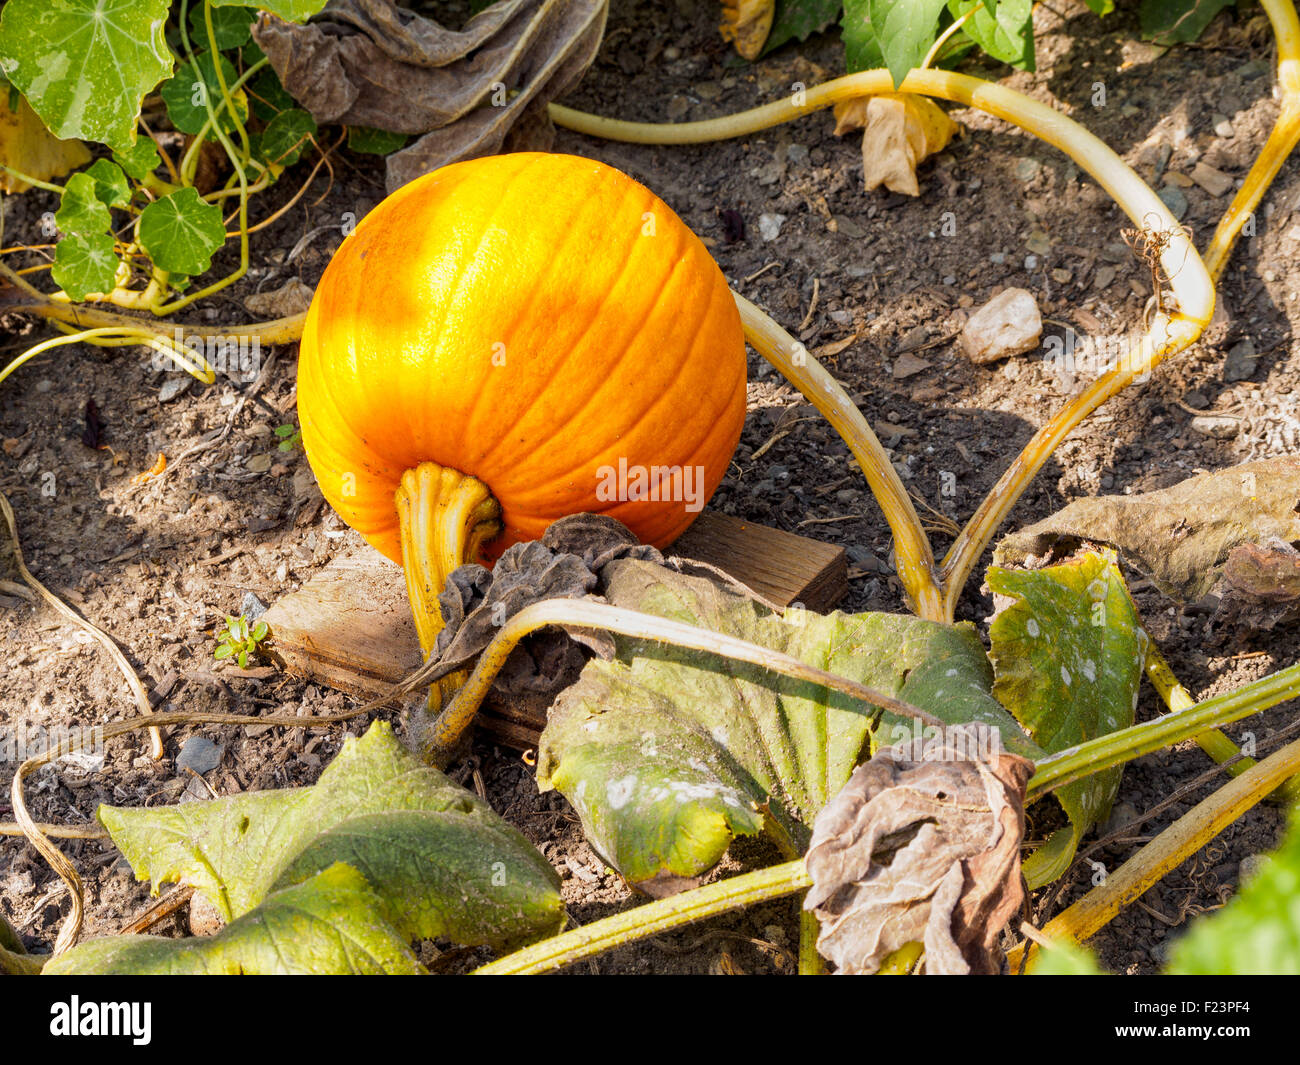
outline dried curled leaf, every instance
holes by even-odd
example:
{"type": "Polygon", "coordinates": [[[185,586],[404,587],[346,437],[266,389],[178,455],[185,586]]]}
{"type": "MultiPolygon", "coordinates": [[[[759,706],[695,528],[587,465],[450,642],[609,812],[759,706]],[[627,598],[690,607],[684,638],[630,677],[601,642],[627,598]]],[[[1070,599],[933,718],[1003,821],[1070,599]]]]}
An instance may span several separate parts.
{"type": "Polygon", "coordinates": [[[719,29],[724,41],[733,42],[737,53],[749,60],[757,59],[769,35],[773,23],[775,8],[775,0],[722,0],[723,21],[719,29]]]}
{"type": "MultiPolygon", "coordinates": [[[[52,135],[24,98],[20,97],[16,111],[9,108],[9,95],[7,88],[0,91],[0,162],[28,176],[44,181],[61,176],[91,161],[90,153],[82,142],[74,139],[62,140],[52,135]]],[[[10,193],[26,191],[31,185],[10,172],[0,172],[0,191],[10,193]]]]}
{"type": "Polygon", "coordinates": [[[391,0],[334,0],[319,18],[301,26],[265,14],[254,29],[255,42],[265,51],[286,89],[322,124],[335,123],[424,136],[387,159],[387,183],[389,192],[421,175],[457,161],[507,151],[548,149],[553,135],[545,104],[576,86],[596,54],[605,24],[608,0],[502,0],[471,18],[462,31],[451,31],[433,21],[398,8],[391,0]]]}
{"type": "Polygon", "coordinates": [[[883,184],[891,191],[914,196],[920,195],[915,171],[921,162],[945,148],[960,127],[931,100],[908,93],[891,93],[846,101],[835,106],[836,126],[834,132],[838,137],[857,129],[864,129],[862,147],[865,189],[870,192],[883,184]]]}
{"type": "Polygon", "coordinates": [[[804,902],[822,924],[817,949],[845,974],[874,973],[889,955],[911,942],[924,942],[928,974],[990,974],[1001,969],[997,935],[1023,902],[1019,855],[1023,832],[1023,795],[1034,764],[1001,749],[997,732],[979,723],[947,728],[940,737],[919,737],[907,744],[883,749],[856,770],[846,786],[817,817],[805,865],[814,882],[804,902]]]}

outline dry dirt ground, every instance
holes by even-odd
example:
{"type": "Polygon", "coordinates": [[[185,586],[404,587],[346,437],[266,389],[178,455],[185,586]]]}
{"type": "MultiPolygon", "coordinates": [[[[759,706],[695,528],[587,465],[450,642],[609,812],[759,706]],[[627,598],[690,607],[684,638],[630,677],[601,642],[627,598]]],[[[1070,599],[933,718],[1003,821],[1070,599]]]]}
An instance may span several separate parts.
{"type": "MultiPolygon", "coordinates": [[[[703,237],[738,290],[767,309],[814,350],[857,337],[826,360],[882,434],[913,490],[945,516],[964,520],[1036,427],[1078,387],[1034,355],[976,368],[951,343],[965,311],[1010,284],[1034,291],[1052,334],[1137,331],[1152,282],[1120,236],[1127,222],[1099,188],[1062,155],[990,116],[956,109],[967,132],[922,171],[920,198],[862,191],[858,136],[836,139],[826,113],[740,140],[693,147],[645,147],[604,143],[561,131],[555,149],[602,158],[652,187],[703,237]],[[785,216],[775,240],[762,239],[760,216],[785,216]],[[744,220],[744,238],[729,241],[722,211],[744,220]],[[940,496],[941,470],[956,473],[956,495],[940,496]]],[[[59,594],[116,636],[164,707],[315,715],[347,706],[344,696],[261,668],[247,675],[213,666],[214,626],[251,592],[266,604],[308,580],[353,537],[322,504],[300,450],[279,451],[275,429],[295,424],[294,349],[280,349],[257,387],[230,378],[159,401],[172,376],[133,351],[63,348],[28,363],[0,391],[0,487],[12,500],[30,568],[59,594]],[[131,484],[161,451],[173,459],[225,425],[241,396],[247,399],[224,439],[181,464],[162,483],[131,484]],[[93,399],[107,427],[102,450],[82,444],[86,404],[93,399]]],[[[1014,511],[1011,526],[1026,525],[1084,494],[1137,492],[1283,450],[1297,427],[1300,166],[1287,164],[1268,197],[1254,236],[1240,242],[1221,289],[1233,321],[1230,336],[1185,353],[1071,437],[1014,511]],[[1235,437],[1216,440],[1189,427],[1197,409],[1224,410],[1239,419],[1235,437]],[[1225,375],[1228,349],[1248,339],[1255,361],[1225,375]]],[[[991,64],[970,68],[1072,112],[1175,201],[1202,247],[1228,201],[1182,178],[1201,160],[1240,180],[1273,121],[1271,35],[1256,8],[1221,14],[1198,45],[1162,53],[1139,42],[1134,4],[1102,21],[1072,0],[1037,7],[1038,74],[1017,74],[991,64]],[[1105,84],[1106,106],[1092,106],[1096,83],[1105,84]]],[[[639,120],[695,119],[739,111],[843,72],[843,48],[826,35],[747,65],[718,40],[716,4],[699,0],[614,0],[605,44],[570,105],[639,120]]],[[[852,555],[851,610],[902,608],[885,525],[839,439],[751,356],[751,412],[732,469],[712,505],[732,514],[844,544],[852,555]],[[755,462],[752,454],[792,419],[794,428],[755,462]]],[[[100,774],[50,771],[29,783],[30,808],[44,822],[87,822],[99,803],[141,805],[311,783],[340,746],[341,732],[217,727],[173,729],[163,761],[148,761],[143,735],[112,742],[100,774]],[[224,745],[223,759],[200,786],[176,767],[181,742],[196,731],[224,745]]],[[[135,713],[109,660],[44,606],[0,595],[0,723],[89,724],[135,713]]],[[[297,277],[313,285],[337,244],[344,213],[363,214],[384,195],[376,158],[342,153],[293,210],[257,236],[248,279],[204,304],[198,318],[227,325],[251,319],[242,300],[297,277]]],[[[1093,941],[1114,972],[1152,972],[1185,921],[1231,894],[1241,860],[1276,844],[1283,816],[1268,804],[1253,811],[1151,891],[1093,941]]],[[[633,903],[628,891],[583,842],[574,813],[558,795],[540,796],[518,755],[479,742],[472,762],[494,807],[526,833],[559,869],[572,919],[583,924],[633,903]]],[[[587,967],[603,972],[788,971],[797,933],[794,903],[784,901],[612,954],[587,967]]],[[[1223,692],[1297,660],[1296,627],[1261,636],[1207,633],[1206,622],[1138,584],[1137,600],[1149,630],[1194,695],[1223,692]]],[[[48,949],[69,900],[47,865],[21,841],[0,842],[0,907],[33,947],[48,949]]],[[[63,845],[86,879],[87,935],[113,933],[147,905],[148,895],[110,845],[88,840],[63,845]]],[[[1149,809],[1210,764],[1187,743],[1129,765],[1118,802],[1129,814],[1149,809]]],[[[6,242],[40,243],[37,221],[53,199],[36,191],[7,201],[6,242]]],[[[1212,781],[1094,857],[1111,868],[1210,790],[1212,781]]],[[[1045,919],[1091,887],[1092,868],[1078,866],[1064,884],[1035,896],[1037,918],[1045,919]]],[[[1228,730],[1255,733],[1260,746],[1296,712],[1292,704],[1228,730]]],[[[462,971],[488,955],[425,946],[426,959],[439,968],[462,971]]],[[[10,358],[41,334],[14,318],[4,321],[3,354],[10,358]]],[[[774,860],[759,844],[736,845],[722,873],[774,860]]],[[[980,622],[992,603],[973,581],[960,613],[980,622]]],[[[293,191],[292,177],[254,207],[264,218],[293,191]]],[[[1158,699],[1145,687],[1138,717],[1156,715],[1158,699]]],[[[177,935],[187,922],[184,909],[156,931],[177,935]]],[[[229,248],[216,261],[218,274],[235,265],[229,248]]],[[[4,547],[0,577],[16,577],[4,547]]],[[[5,796],[14,764],[0,766],[5,796]]]]}

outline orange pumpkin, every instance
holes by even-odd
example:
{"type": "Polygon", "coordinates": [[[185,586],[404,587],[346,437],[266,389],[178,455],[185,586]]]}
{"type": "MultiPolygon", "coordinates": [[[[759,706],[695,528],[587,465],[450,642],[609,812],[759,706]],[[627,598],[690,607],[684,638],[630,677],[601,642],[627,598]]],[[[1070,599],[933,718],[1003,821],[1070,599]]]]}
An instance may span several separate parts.
{"type": "Polygon", "coordinates": [[[460,162],[410,183],[379,204],[344,242],[322,276],[304,326],[298,373],[298,403],[304,447],[323,494],[340,515],[382,553],[404,564],[422,644],[435,638],[440,623],[435,599],[450,568],[478,555],[494,558],[512,542],[535,539],[558,518],[580,512],[607,513],[649,542],[664,547],[684,531],[724,474],[739,438],[745,410],[745,354],[740,319],[726,280],[700,240],[659,198],[624,174],[593,160],[558,154],[522,153],[460,162]]]}

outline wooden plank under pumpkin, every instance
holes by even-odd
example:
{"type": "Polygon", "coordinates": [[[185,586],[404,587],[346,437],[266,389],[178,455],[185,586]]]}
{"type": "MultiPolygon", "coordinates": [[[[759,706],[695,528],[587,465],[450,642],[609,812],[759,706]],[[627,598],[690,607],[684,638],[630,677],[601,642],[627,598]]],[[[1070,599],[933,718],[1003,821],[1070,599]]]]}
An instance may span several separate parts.
{"type": "MultiPolygon", "coordinates": [[[[367,699],[379,696],[420,665],[421,657],[400,569],[368,546],[362,552],[336,559],[298,591],[282,597],[263,616],[271,632],[265,648],[288,671],[367,699]]],[[[829,611],[848,591],[845,549],[706,510],[667,553],[714,565],[781,608],[797,602],[814,611],[829,611]]],[[[489,700],[480,715],[479,725],[503,744],[522,750],[534,746],[545,719],[545,705],[503,705],[489,700]]]]}

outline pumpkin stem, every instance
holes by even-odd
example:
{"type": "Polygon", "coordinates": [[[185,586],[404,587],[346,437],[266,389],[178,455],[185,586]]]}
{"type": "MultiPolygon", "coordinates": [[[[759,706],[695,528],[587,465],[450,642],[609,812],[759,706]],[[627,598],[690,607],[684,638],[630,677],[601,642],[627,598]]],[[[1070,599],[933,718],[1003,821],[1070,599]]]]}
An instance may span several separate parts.
{"type": "MultiPolygon", "coordinates": [[[[418,638],[425,658],[432,652],[443,625],[438,599],[451,573],[462,564],[479,560],[481,547],[501,530],[499,505],[481,480],[431,462],[425,462],[403,473],[395,498],[399,518],[404,574],[418,638]]],[[[435,713],[442,705],[443,695],[455,691],[463,681],[464,673],[447,676],[429,690],[429,709],[435,713]]]]}

